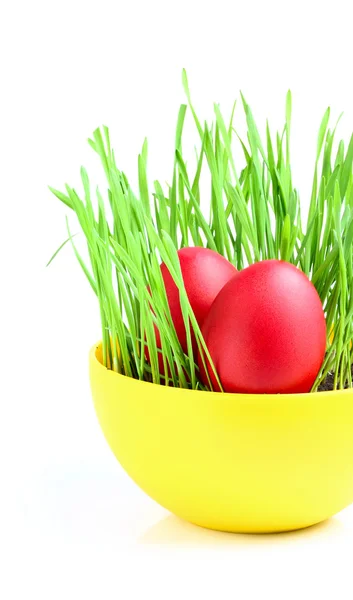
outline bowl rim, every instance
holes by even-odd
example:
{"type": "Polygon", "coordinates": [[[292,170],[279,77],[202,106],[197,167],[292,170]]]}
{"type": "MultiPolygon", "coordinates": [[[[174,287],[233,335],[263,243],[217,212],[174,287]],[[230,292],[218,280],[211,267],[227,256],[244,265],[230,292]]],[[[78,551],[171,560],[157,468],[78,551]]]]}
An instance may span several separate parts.
{"type": "Polygon", "coordinates": [[[275,394],[233,393],[199,390],[194,390],[186,388],[177,388],[170,386],[164,386],[150,382],[137,379],[116,372],[104,366],[97,357],[97,350],[103,345],[101,340],[92,346],[89,352],[89,357],[90,363],[95,365],[100,371],[109,377],[113,377],[118,378],[134,385],[147,386],[153,386],[165,389],[172,393],[186,393],[191,394],[205,395],[209,398],[213,398],[217,395],[219,399],[229,400],[233,399],[235,400],[249,396],[253,399],[263,400],[267,399],[269,400],[280,397],[293,400],[298,399],[308,399],[313,400],[314,397],[326,397],[329,395],[346,394],[353,393],[353,388],[342,389],[325,391],[287,394],[275,394]]]}

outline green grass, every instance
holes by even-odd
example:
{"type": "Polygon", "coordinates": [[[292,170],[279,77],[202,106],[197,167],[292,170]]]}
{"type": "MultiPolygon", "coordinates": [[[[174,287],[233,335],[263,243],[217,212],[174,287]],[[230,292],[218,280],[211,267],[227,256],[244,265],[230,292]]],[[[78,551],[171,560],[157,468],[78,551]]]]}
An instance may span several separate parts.
{"type": "Polygon", "coordinates": [[[132,190],[126,175],[117,167],[107,126],[95,131],[89,143],[100,159],[107,181],[107,190],[93,192],[86,170],[81,168],[82,189],[79,193],[66,184],[64,193],[50,188],[57,198],[74,212],[87,244],[89,261],[84,261],[77,248],[67,222],[68,242],[72,245],[76,257],[98,299],[102,327],[103,361],[108,368],[131,377],[168,385],[202,389],[192,348],[191,333],[193,329],[202,357],[210,357],[184,290],[177,253],[178,248],[191,245],[209,247],[221,253],[239,269],[262,259],[280,258],[296,265],[310,278],[319,293],[325,312],[328,336],[325,361],[313,387],[314,392],[330,371],[334,373],[334,388],[352,387],[353,284],[353,135],[347,148],[335,140],[336,128],[330,129],[330,109],[325,112],[319,129],[309,210],[303,222],[299,193],[292,180],[290,145],[292,102],[291,92],[286,95],[284,128],[274,136],[267,122],[265,136],[262,141],[252,111],[242,94],[241,105],[247,129],[246,138],[240,139],[234,121],[234,106],[229,121],[225,121],[219,105],[214,104],[214,122],[201,124],[192,103],[186,74],[183,70],[183,84],[188,104],[180,107],[177,121],[172,182],[167,187],[156,181],[150,184],[147,174],[148,145],[146,140],[138,158],[138,190],[132,190]],[[179,289],[188,342],[188,353],[184,354],[173,327],[159,265],[165,262],[179,289]],[[193,119],[198,143],[197,159],[192,169],[183,155],[182,144],[184,124],[188,111],[193,119]],[[208,215],[201,208],[201,183],[206,173],[210,181],[208,215]],[[242,150],[242,163],[233,157],[236,144],[242,150]],[[160,349],[156,345],[155,326],[160,331],[160,349]],[[150,361],[146,361],[146,345],[150,361]],[[162,357],[163,370],[158,365],[162,357]]]}

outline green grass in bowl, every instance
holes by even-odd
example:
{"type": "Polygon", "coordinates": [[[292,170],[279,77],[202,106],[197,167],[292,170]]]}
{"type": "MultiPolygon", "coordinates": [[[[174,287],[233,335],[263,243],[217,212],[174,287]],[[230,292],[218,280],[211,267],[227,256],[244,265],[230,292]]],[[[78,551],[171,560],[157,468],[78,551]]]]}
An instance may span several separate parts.
{"type": "MultiPolygon", "coordinates": [[[[210,358],[183,286],[177,250],[185,246],[203,246],[219,251],[239,269],[262,259],[280,258],[296,265],[310,278],[319,293],[325,312],[328,335],[326,358],[312,390],[316,391],[332,372],[333,389],[352,387],[353,285],[353,135],[346,150],[343,141],[335,142],[336,127],[329,129],[330,109],[325,112],[319,130],[309,211],[303,223],[299,194],[292,180],[290,149],[292,94],[287,94],[283,129],[273,136],[267,123],[265,140],[261,139],[253,114],[243,95],[240,100],[247,127],[246,137],[240,140],[233,112],[226,122],[218,104],[214,104],[214,117],[211,123],[200,123],[192,103],[186,74],[183,70],[183,82],[188,104],[180,107],[177,121],[172,176],[169,186],[156,181],[150,184],[147,175],[147,140],[138,158],[138,190],[133,190],[126,175],[117,167],[107,126],[95,131],[89,143],[100,158],[107,181],[107,189],[93,192],[86,170],[81,168],[82,189],[79,193],[66,184],[64,193],[50,188],[57,198],[73,211],[87,243],[89,261],[84,261],[76,246],[67,221],[68,239],[71,243],[75,254],[98,300],[102,327],[103,361],[108,368],[131,377],[163,384],[195,389],[205,389],[198,379],[198,370],[193,353],[191,335],[193,329],[202,355],[210,358]],[[181,305],[188,338],[188,354],[183,352],[173,326],[159,266],[161,261],[165,262],[180,290],[181,305]],[[198,147],[195,165],[186,164],[182,148],[183,127],[188,110],[195,124],[198,147]],[[206,173],[210,180],[207,215],[201,207],[201,182],[206,173]],[[243,160],[235,159],[235,145],[242,149],[243,160]],[[157,349],[155,327],[160,331],[161,345],[157,349]],[[149,363],[145,357],[145,344],[149,350],[149,363]],[[163,369],[160,369],[158,353],[162,357],[163,369]]],[[[307,149],[303,140],[303,153],[307,149]]]]}

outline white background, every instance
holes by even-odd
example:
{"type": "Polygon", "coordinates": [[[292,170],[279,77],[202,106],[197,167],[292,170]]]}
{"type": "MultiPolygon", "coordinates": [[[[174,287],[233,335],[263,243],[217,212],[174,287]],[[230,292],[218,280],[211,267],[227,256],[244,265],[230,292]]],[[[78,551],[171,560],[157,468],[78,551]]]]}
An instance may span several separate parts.
{"type": "Polygon", "coordinates": [[[293,158],[296,183],[300,187],[303,203],[307,200],[318,126],[326,106],[330,104],[334,117],[345,111],[341,132],[346,139],[353,128],[352,43],[350,2],[209,2],[75,1],[13,1],[0,4],[0,98],[1,208],[0,212],[1,338],[0,468],[1,472],[0,515],[0,597],[6,600],[27,598],[46,599],[106,599],[241,598],[352,598],[353,509],[347,509],[330,521],[306,531],[274,536],[244,536],[208,532],[179,521],[150,500],[131,482],[111,454],[98,427],[92,407],[87,374],[87,350],[99,337],[98,310],[93,296],[68,247],[47,270],[46,262],[65,237],[65,208],[49,194],[47,183],[62,189],[64,181],[77,184],[80,164],[85,164],[99,181],[99,172],[86,139],[98,124],[109,124],[119,165],[136,179],[136,157],[145,136],[149,137],[151,178],[170,179],[173,157],[173,137],[178,107],[183,98],[180,68],[187,67],[193,96],[203,118],[210,117],[214,99],[227,110],[242,88],[261,125],[267,115],[276,127],[283,119],[285,92],[291,86],[294,106],[293,158]]]}

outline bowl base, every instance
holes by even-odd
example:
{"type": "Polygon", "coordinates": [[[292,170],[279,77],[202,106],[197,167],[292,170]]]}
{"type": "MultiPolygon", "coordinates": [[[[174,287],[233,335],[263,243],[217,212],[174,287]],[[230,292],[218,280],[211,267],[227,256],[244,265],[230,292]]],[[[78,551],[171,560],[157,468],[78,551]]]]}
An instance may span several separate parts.
{"type": "Polygon", "coordinates": [[[183,518],[183,520],[203,529],[225,533],[254,535],[263,535],[287,533],[308,529],[328,520],[328,518],[323,519],[307,524],[298,525],[296,526],[279,528],[273,527],[258,528],[249,526],[229,527],[225,526],[223,527],[219,527],[212,525],[183,518]]]}

